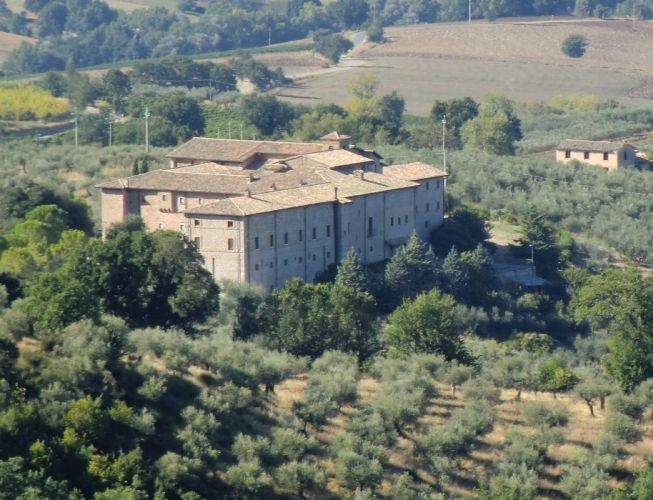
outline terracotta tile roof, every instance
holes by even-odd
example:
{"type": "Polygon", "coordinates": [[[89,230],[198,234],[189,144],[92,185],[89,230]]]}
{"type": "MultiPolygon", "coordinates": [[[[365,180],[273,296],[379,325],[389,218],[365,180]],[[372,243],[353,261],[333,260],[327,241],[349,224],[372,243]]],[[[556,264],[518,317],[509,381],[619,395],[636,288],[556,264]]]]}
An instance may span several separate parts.
{"type": "Polygon", "coordinates": [[[399,189],[416,187],[416,183],[372,172],[365,172],[359,171],[353,174],[345,174],[332,170],[323,169],[315,172],[322,178],[330,184],[338,188],[339,193],[339,197],[351,197],[399,189]]]}
{"type": "Polygon", "coordinates": [[[595,152],[614,152],[629,144],[621,143],[623,142],[601,141],[579,140],[563,140],[557,147],[558,150],[565,150],[595,152]]]}
{"type": "Polygon", "coordinates": [[[108,181],[97,185],[100,189],[135,189],[165,191],[192,192],[232,195],[241,195],[248,189],[253,193],[259,193],[277,190],[291,189],[296,187],[327,183],[311,169],[288,170],[283,172],[265,171],[253,172],[211,163],[207,163],[172,169],[158,170],[130,177],[108,181]]]}
{"type": "MultiPolygon", "coordinates": [[[[257,214],[324,203],[335,202],[335,187],[326,184],[269,192],[254,195],[229,198],[191,209],[186,213],[190,215],[209,215],[242,216],[257,214]]],[[[340,203],[349,201],[344,199],[339,199],[340,203]]]]}
{"type": "Polygon", "coordinates": [[[363,164],[368,164],[374,161],[364,156],[345,149],[336,149],[321,152],[305,154],[300,157],[307,158],[310,160],[315,161],[330,168],[335,168],[363,164]]]}
{"type": "Polygon", "coordinates": [[[166,157],[173,158],[203,160],[219,162],[243,162],[255,154],[268,155],[290,156],[326,150],[329,146],[319,143],[308,143],[242,140],[226,139],[219,139],[194,137],[169,153],[166,157]]]}
{"type": "Polygon", "coordinates": [[[237,175],[221,173],[185,173],[168,170],[155,170],[147,173],[102,183],[95,187],[103,189],[135,189],[165,191],[212,193],[229,194],[242,194],[246,188],[249,181],[249,175],[237,175]]]}
{"type": "Polygon", "coordinates": [[[392,177],[406,180],[413,181],[437,177],[443,177],[447,175],[445,172],[430,165],[422,162],[417,161],[409,163],[392,165],[383,167],[383,174],[392,177]]]}

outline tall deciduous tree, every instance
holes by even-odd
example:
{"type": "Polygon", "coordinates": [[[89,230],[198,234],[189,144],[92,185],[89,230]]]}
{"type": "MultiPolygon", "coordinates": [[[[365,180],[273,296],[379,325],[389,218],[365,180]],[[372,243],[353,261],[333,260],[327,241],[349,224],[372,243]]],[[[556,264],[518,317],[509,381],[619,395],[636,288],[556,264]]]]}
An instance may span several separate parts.
{"type": "Polygon", "coordinates": [[[515,113],[512,101],[505,97],[494,94],[488,94],[484,98],[479,108],[479,115],[465,124],[462,130],[462,136],[465,146],[474,149],[497,155],[513,155],[515,151],[515,142],[522,138],[521,123],[515,113]]]}
{"type": "Polygon", "coordinates": [[[440,354],[448,360],[455,360],[465,363],[471,362],[470,356],[464,347],[462,338],[455,321],[455,301],[451,296],[443,295],[439,290],[435,289],[419,295],[413,300],[407,300],[389,316],[387,325],[383,333],[383,340],[389,347],[401,353],[407,354],[414,353],[425,353],[440,354]]]}

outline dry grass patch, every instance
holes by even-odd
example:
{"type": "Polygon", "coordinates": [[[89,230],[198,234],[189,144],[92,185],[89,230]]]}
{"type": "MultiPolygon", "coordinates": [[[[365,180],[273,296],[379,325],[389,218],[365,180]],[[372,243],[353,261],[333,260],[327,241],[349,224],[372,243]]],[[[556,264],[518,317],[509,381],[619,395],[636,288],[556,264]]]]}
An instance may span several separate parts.
{"type": "Polygon", "coordinates": [[[275,390],[278,408],[287,413],[292,413],[293,404],[300,399],[304,391],[308,385],[309,376],[306,374],[302,374],[286,380],[277,386],[275,390]]]}
{"type": "Polygon", "coordinates": [[[27,42],[31,44],[35,44],[36,40],[35,38],[4,32],[0,32],[0,63],[4,62],[7,58],[10,52],[19,47],[22,42],[27,42]]]}
{"type": "Polygon", "coordinates": [[[384,94],[395,90],[406,99],[407,112],[427,116],[435,99],[471,96],[478,99],[489,91],[496,91],[522,101],[548,99],[553,96],[586,93],[627,101],[649,97],[643,87],[647,87],[653,95],[653,70],[646,56],[653,51],[653,21],[612,21],[592,20],[552,21],[547,18],[546,22],[527,22],[508,19],[493,23],[441,23],[385,28],[388,43],[376,45],[368,44],[358,50],[357,56],[340,64],[336,70],[320,71],[300,82],[296,88],[283,90],[279,95],[291,101],[308,103],[323,102],[343,103],[348,95],[350,82],[361,74],[370,73],[380,79],[379,93],[384,94]],[[573,60],[561,53],[560,44],[567,35],[576,32],[583,34],[590,40],[587,55],[581,59],[573,60]]]}

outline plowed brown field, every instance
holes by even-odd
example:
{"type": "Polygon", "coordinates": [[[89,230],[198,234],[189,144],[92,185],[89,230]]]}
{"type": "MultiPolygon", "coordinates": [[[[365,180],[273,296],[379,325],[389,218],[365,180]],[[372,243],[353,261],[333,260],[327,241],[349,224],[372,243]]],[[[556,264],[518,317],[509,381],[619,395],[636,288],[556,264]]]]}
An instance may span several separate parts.
{"type": "Polygon", "coordinates": [[[536,100],[573,93],[590,93],[625,101],[653,97],[653,68],[650,64],[650,56],[653,52],[653,22],[617,20],[538,19],[503,20],[499,22],[445,23],[386,28],[387,42],[379,45],[366,44],[341,63],[338,71],[308,73],[301,75],[296,88],[282,90],[280,94],[292,100],[310,102],[320,101],[342,103],[346,98],[349,82],[362,73],[372,73],[381,80],[380,93],[396,90],[406,98],[408,111],[417,114],[427,114],[434,99],[469,95],[478,98],[489,91],[498,91],[519,100],[536,100]],[[567,58],[560,50],[562,40],[571,33],[580,33],[587,37],[589,44],[586,55],[580,59],[567,58]]]}

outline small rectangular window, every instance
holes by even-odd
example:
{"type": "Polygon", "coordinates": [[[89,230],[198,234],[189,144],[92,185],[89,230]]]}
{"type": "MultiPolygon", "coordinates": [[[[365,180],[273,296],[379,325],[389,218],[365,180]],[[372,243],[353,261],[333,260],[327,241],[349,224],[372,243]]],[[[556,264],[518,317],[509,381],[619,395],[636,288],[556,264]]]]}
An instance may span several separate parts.
{"type": "Polygon", "coordinates": [[[427,190],[431,189],[430,188],[430,183],[428,180],[425,184],[426,191],[427,190]]]}
{"type": "Polygon", "coordinates": [[[254,243],[255,249],[259,249],[259,238],[257,237],[254,238],[254,243]]]}
{"type": "Polygon", "coordinates": [[[234,240],[233,238],[229,238],[227,241],[227,249],[229,250],[233,250],[234,248],[234,240]]]}
{"type": "Polygon", "coordinates": [[[608,152],[604,152],[603,155],[603,159],[604,161],[608,161],[609,159],[609,154],[608,152]]]}
{"type": "Polygon", "coordinates": [[[424,222],[424,227],[427,228],[429,227],[429,222],[428,220],[424,222]]]}
{"type": "Polygon", "coordinates": [[[270,262],[270,266],[269,266],[271,269],[274,268],[274,263],[272,262],[270,262]]]}
{"type": "Polygon", "coordinates": [[[179,227],[181,232],[185,232],[185,224],[180,224],[180,226],[179,227]]]}
{"type": "Polygon", "coordinates": [[[408,223],[408,215],[405,215],[404,217],[404,221],[407,225],[408,223]]]}
{"type": "Polygon", "coordinates": [[[627,151],[624,151],[623,154],[623,159],[626,160],[628,159],[628,155],[627,151]]]}
{"type": "Polygon", "coordinates": [[[436,189],[439,189],[440,187],[440,180],[437,180],[436,183],[436,189]]]}
{"type": "Polygon", "coordinates": [[[284,259],[284,266],[287,266],[288,264],[288,259],[284,259]]]}
{"type": "Polygon", "coordinates": [[[327,252],[326,255],[327,258],[330,258],[331,256],[331,252],[327,252]]]}
{"type": "Polygon", "coordinates": [[[317,235],[317,231],[315,227],[313,227],[312,230],[312,239],[316,239],[317,235]]]}
{"type": "Polygon", "coordinates": [[[439,200],[437,203],[437,210],[439,211],[441,207],[440,202],[439,200]]]}
{"type": "Polygon", "coordinates": [[[317,255],[315,254],[313,254],[312,257],[313,261],[317,261],[316,260],[317,255]]]}
{"type": "Polygon", "coordinates": [[[269,239],[269,243],[270,247],[273,247],[274,245],[274,235],[272,234],[270,234],[269,239]]]}
{"type": "Polygon", "coordinates": [[[588,152],[584,152],[584,158],[585,160],[589,160],[590,158],[590,153],[588,152]]]}
{"type": "Polygon", "coordinates": [[[201,241],[200,237],[194,237],[193,241],[197,249],[200,249],[201,247],[201,241]]]}
{"type": "Polygon", "coordinates": [[[326,236],[329,237],[331,236],[331,227],[332,226],[328,225],[326,227],[326,236]]]}
{"type": "Polygon", "coordinates": [[[200,220],[198,219],[194,219],[194,226],[200,226],[200,220]]]}
{"type": "Polygon", "coordinates": [[[198,198],[198,205],[201,205],[199,206],[203,205],[203,198],[198,198]]]}
{"type": "Polygon", "coordinates": [[[303,261],[303,257],[300,256],[298,259],[299,263],[302,263],[303,261]]]}
{"type": "Polygon", "coordinates": [[[374,247],[372,246],[370,246],[369,249],[370,252],[373,252],[374,251],[374,247]]]}
{"type": "Polygon", "coordinates": [[[163,229],[163,223],[159,223],[158,225],[158,229],[163,229]]]}
{"type": "Polygon", "coordinates": [[[369,217],[368,220],[368,237],[372,237],[374,233],[373,221],[373,217],[369,217]]]}
{"type": "Polygon", "coordinates": [[[390,225],[393,226],[394,226],[394,217],[391,217],[390,220],[390,225]]]}
{"type": "Polygon", "coordinates": [[[166,194],[162,194],[162,201],[167,201],[167,196],[166,194]]]}
{"type": "Polygon", "coordinates": [[[303,231],[301,228],[298,232],[298,238],[300,242],[303,241],[303,231]]]}
{"type": "Polygon", "coordinates": [[[255,264],[255,271],[258,271],[259,269],[259,264],[255,264]]]}
{"type": "Polygon", "coordinates": [[[284,244],[288,244],[289,241],[288,232],[285,232],[284,235],[284,244]]]}
{"type": "Polygon", "coordinates": [[[229,228],[233,228],[234,226],[234,221],[230,220],[228,220],[227,223],[227,227],[229,228]]]}
{"type": "Polygon", "coordinates": [[[185,205],[185,197],[181,196],[179,196],[178,199],[178,204],[181,205],[185,205]]]}
{"type": "Polygon", "coordinates": [[[397,225],[401,225],[401,217],[399,217],[401,216],[397,217],[397,225]]]}
{"type": "Polygon", "coordinates": [[[571,158],[571,152],[570,150],[566,150],[565,153],[565,158],[567,159],[571,158]]]}

